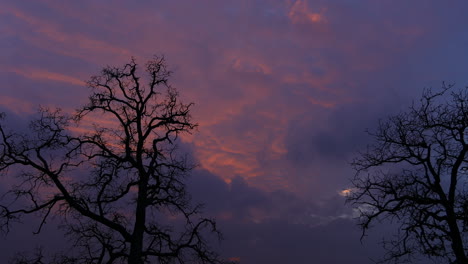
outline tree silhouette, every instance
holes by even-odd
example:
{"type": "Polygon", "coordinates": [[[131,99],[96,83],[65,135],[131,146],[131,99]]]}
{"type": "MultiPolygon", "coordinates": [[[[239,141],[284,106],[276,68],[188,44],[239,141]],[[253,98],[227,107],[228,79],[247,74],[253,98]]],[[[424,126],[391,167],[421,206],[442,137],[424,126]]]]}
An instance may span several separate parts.
{"type": "MultiPolygon", "coordinates": [[[[177,90],[167,84],[171,73],[167,68],[164,57],[155,57],[145,65],[147,77],[140,77],[137,73],[140,68],[133,59],[122,67],[105,67],[100,75],[91,77],[88,85],[92,90],[88,103],[71,115],[64,114],[60,110],[40,109],[38,118],[30,123],[30,132],[10,132],[3,121],[0,127],[0,171],[6,174],[14,174],[20,182],[9,190],[0,206],[1,229],[8,233],[12,222],[28,214],[37,214],[42,218],[36,232],[40,231],[51,215],[60,216],[63,224],[79,250],[75,256],[54,257],[53,263],[127,263],[131,264],[152,263],[220,263],[218,257],[208,246],[206,236],[212,233],[219,237],[214,220],[200,217],[200,205],[192,206],[183,181],[193,166],[178,148],[178,136],[184,133],[191,133],[198,125],[192,121],[190,113],[192,104],[180,103],[177,90]]],[[[42,263],[44,257],[40,251],[29,262],[42,263]]],[[[18,263],[28,263],[28,258],[22,255],[18,263]]]]}
{"type": "Polygon", "coordinates": [[[411,262],[413,257],[421,254],[439,261],[443,260],[451,263],[468,264],[467,254],[468,203],[467,176],[468,129],[468,89],[450,92],[453,87],[444,85],[440,92],[425,91],[420,102],[411,106],[407,111],[380,122],[375,132],[369,132],[375,142],[352,163],[357,172],[353,180],[354,190],[347,200],[357,205],[360,215],[360,225],[363,231],[363,237],[373,223],[385,219],[400,224],[399,233],[384,242],[388,254],[381,261],[411,262]]]}

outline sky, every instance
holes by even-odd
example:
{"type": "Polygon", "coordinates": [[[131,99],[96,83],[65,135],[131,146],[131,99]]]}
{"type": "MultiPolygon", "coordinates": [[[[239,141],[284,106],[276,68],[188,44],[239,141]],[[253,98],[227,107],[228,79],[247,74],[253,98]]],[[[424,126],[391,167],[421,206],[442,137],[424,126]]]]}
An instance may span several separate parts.
{"type": "MultiPolygon", "coordinates": [[[[462,88],[468,84],[468,21],[466,1],[398,0],[218,0],[66,1],[0,0],[0,110],[17,122],[27,120],[39,106],[56,106],[70,112],[86,102],[89,90],[84,83],[106,65],[121,66],[133,57],[142,65],[154,55],[164,55],[173,73],[169,83],[178,89],[183,100],[195,103],[192,115],[200,127],[193,136],[183,138],[183,145],[200,164],[188,181],[194,200],[205,203],[205,213],[217,218],[225,237],[218,249],[224,257],[239,260],[243,264],[268,263],[345,263],[350,264],[369,263],[383,253],[376,242],[391,231],[391,227],[379,226],[361,243],[352,205],[346,204],[343,191],[350,187],[350,179],[355,174],[348,163],[371,141],[365,131],[376,126],[378,120],[403,110],[421,95],[424,88],[441,86],[443,80],[462,88]]],[[[46,237],[32,236],[34,219],[29,219],[14,232],[0,239],[0,248],[8,248],[3,255],[44,244],[54,248],[61,238],[55,226],[45,228],[46,237]]]]}

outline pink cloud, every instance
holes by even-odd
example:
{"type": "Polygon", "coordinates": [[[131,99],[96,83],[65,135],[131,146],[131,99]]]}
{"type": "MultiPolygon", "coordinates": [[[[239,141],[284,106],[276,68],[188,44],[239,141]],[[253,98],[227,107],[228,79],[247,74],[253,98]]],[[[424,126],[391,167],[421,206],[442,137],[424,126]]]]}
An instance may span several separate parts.
{"type": "Polygon", "coordinates": [[[84,86],[85,82],[75,77],[67,75],[54,72],[50,72],[45,70],[37,69],[23,69],[7,68],[3,68],[2,71],[7,72],[11,72],[22,76],[31,79],[51,81],[60,82],[78,86],[84,86]]]}
{"type": "Polygon", "coordinates": [[[20,98],[13,97],[0,95],[0,105],[8,109],[16,114],[22,115],[29,114],[33,113],[36,109],[36,105],[34,105],[29,102],[25,101],[20,98]]]}
{"type": "Polygon", "coordinates": [[[292,22],[296,24],[299,23],[324,23],[328,21],[325,16],[326,8],[321,8],[318,12],[311,9],[308,4],[307,0],[295,0],[292,4],[288,13],[288,16],[292,22]]]}

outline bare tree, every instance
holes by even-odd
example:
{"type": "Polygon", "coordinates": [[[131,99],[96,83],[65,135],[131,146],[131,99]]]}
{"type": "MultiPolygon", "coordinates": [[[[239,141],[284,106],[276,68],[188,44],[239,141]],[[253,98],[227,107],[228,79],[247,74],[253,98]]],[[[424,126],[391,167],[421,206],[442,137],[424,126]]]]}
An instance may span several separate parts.
{"type": "Polygon", "coordinates": [[[357,206],[360,216],[360,225],[363,231],[363,237],[373,223],[386,219],[399,224],[399,233],[384,243],[388,253],[381,262],[393,261],[397,263],[410,262],[415,255],[424,255],[436,261],[444,260],[453,263],[468,263],[467,253],[468,203],[467,176],[468,128],[468,89],[450,92],[453,87],[444,85],[440,92],[425,91],[422,98],[418,104],[413,104],[407,111],[380,122],[375,132],[369,132],[375,142],[352,163],[357,172],[353,181],[354,189],[348,200],[357,206]]]}
{"type": "MultiPolygon", "coordinates": [[[[145,65],[147,76],[141,77],[136,73],[141,69],[134,60],[120,68],[106,66],[98,76],[93,76],[87,84],[92,90],[88,103],[71,116],[57,110],[41,109],[37,120],[31,122],[29,132],[10,132],[3,121],[0,127],[0,170],[6,174],[15,174],[20,183],[11,187],[0,206],[0,227],[7,232],[12,222],[28,214],[37,214],[42,220],[35,232],[39,232],[50,216],[59,216],[79,251],[77,255],[61,257],[64,263],[219,263],[218,257],[208,246],[206,235],[212,233],[219,237],[214,220],[201,217],[199,213],[200,206],[192,206],[183,180],[194,166],[177,148],[178,136],[184,133],[191,133],[198,125],[192,121],[190,113],[192,104],[179,103],[178,92],[167,83],[170,74],[163,57],[156,57],[145,65]]],[[[42,263],[44,257],[41,251],[31,262],[42,263]]],[[[19,261],[25,264],[28,258],[23,257],[19,261]]]]}

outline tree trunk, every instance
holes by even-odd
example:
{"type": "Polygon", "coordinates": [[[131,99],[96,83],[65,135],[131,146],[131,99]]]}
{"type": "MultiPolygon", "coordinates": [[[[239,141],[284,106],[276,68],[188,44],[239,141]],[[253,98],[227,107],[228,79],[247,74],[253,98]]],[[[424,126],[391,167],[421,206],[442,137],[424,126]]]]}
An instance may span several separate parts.
{"type": "Polygon", "coordinates": [[[143,264],[143,260],[142,256],[144,231],[146,218],[146,209],[147,183],[146,179],[141,179],[139,186],[139,189],[137,201],[137,205],[135,222],[130,249],[129,259],[128,260],[128,264],[143,264]]]}
{"type": "Polygon", "coordinates": [[[463,241],[461,237],[459,228],[456,220],[455,215],[451,209],[451,208],[447,211],[449,211],[447,215],[447,221],[450,229],[451,245],[454,254],[456,258],[456,263],[459,264],[468,264],[468,259],[465,253],[464,248],[463,241]]]}

